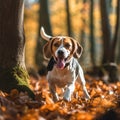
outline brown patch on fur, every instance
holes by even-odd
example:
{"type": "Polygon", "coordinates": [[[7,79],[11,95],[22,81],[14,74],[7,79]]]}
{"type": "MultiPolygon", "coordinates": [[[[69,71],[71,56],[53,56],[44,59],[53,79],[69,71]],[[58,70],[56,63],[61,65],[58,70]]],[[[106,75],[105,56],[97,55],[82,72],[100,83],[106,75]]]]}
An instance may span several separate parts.
{"type": "Polygon", "coordinates": [[[72,38],[71,39],[71,40],[73,44],[73,51],[72,52],[74,53],[72,53],[75,58],[79,58],[81,55],[83,50],[82,46],[77,42],[79,41],[77,41],[72,38]]]}
{"type": "Polygon", "coordinates": [[[43,51],[45,58],[50,58],[52,55],[55,56],[55,51],[59,48],[62,43],[63,40],[63,45],[66,49],[70,51],[70,56],[69,57],[70,59],[73,55],[75,58],[79,58],[81,56],[83,49],[81,45],[75,40],[73,38],[67,37],[61,39],[60,37],[53,37],[52,39],[47,42],[44,46],[43,51]]]}
{"type": "Polygon", "coordinates": [[[50,40],[44,45],[43,50],[43,52],[44,58],[48,59],[51,58],[52,54],[52,45],[55,39],[54,38],[50,40]]]}

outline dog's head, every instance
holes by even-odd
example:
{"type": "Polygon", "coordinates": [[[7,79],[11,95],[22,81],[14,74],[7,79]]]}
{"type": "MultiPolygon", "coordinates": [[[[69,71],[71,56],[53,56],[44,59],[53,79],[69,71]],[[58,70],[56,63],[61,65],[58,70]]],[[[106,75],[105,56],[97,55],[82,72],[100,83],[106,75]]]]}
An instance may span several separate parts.
{"type": "Polygon", "coordinates": [[[72,57],[79,58],[81,56],[82,52],[82,50],[83,50],[81,46],[77,41],[70,37],[63,36],[59,36],[53,37],[46,34],[43,28],[41,28],[41,35],[46,41],[47,39],[47,43],[44,45],[43,49],[43,53],[45,57],[46,58],[48,59],[52,57],[53,55],[55,62],[56,60],[57,67],[63,69],[65,67],[66,63],[69,63],[72,57]]]}

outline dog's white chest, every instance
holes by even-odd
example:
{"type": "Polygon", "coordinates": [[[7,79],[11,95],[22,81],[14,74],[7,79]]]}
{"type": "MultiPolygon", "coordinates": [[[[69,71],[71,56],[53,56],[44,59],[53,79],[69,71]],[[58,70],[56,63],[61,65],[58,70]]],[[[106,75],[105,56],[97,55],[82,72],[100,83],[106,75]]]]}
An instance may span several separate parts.
{"type": "Polygon", "coordinates": [[[48,76],[46,77],[48,77],[48,81],[53,84],[57,85],[59,87],[64,87],[69,84],[70,84],[74,81],[73,76],[74,78],[74,72],[71,71],[67,68],[66,68],[62,70],[55,67],[57,66],[54,66],[53,70],[48,72],[48,76]]]}

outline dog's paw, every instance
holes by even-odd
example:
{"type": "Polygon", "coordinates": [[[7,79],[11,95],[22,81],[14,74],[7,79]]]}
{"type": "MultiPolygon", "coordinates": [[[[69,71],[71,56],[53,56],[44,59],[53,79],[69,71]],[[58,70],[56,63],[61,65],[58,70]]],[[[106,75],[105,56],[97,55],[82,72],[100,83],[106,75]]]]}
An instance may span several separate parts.
{"type": "Polygon", "coordinates": [[[59,97],[57,93],[53,93],[55,94],[52,94],[53,100],[55,102],[59,101],[59,97]]]}
{"type": "Polygon", "coordinates": [[[58,102],[59,100],[59,98],[53,98],[54,103],[55,102],[58,102]]]}
{"type": "Polygon", "coordinates": [[[90,100],[92,98],[88,95],[90,94],[86,94],[85,98],[86,100],[90,100]]]}
{"type": "Polygon", "coordinates": [[[85,99],[89,100],[90,98],[90,96],[87,91],[86,87],[83,87],[84,95],[85,95],[85,99]]]}
{"type": "Polygon", "coordinates": [[[55,102],[59,101],[59,96],[57,94],[57,93],[53,95],[53,101],[55,102]]]}
{"type": "Polygon", "coordinates": [[[63,99],[68,102],[72,101],[71,100],[71,98],[69,97],[65,97],[64,95],[63,99]]]}
{"type": "Polygon", "coordinates": [[[71,95],[66,92],[63,97],[64,100],[68,102],[71,101],[71,95]]]}

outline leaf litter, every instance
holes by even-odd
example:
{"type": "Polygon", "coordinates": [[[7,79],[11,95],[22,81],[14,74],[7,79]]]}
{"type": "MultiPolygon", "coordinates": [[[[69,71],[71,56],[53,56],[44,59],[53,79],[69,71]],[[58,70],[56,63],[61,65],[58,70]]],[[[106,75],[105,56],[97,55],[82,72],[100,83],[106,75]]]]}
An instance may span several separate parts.
{"type": "Polygon", "coordinates": [[[19,92],[15,89],[11,90],[12,91],[8,94],[2,91],[0,91],[0,120],[110,120],[119,120],[120,118],[120,82],[107,84],[105,83],[101,80],[97,80],[88,75],[85,75],[87,84],[86,85],[89,93],[91,97],[91,99],[86,101],[80,85],[78,84],[80,83],[76,83],[76,87],[72,97],[72,100],[69,102],[64,101],[62,98],[62,93],[61,89],[57,88],[57,91],[60,97],[59,101],[55,103],[53,102],[52,97],[49,90],[48,83],[46,79],[46,77],[42,77],[38,80],[35,79],[30,77],[30,81],[31,87],[35,94],[35,100],[33,100],[29,97],[27,93],[19,92]]]}

